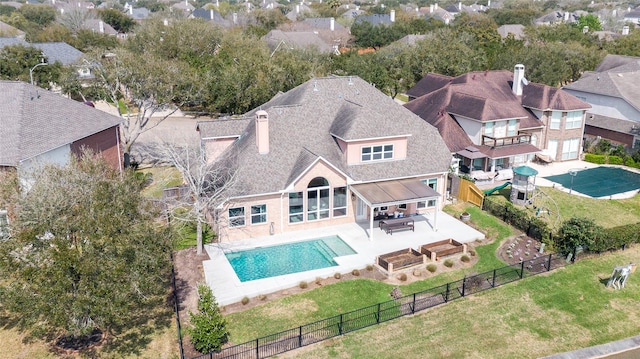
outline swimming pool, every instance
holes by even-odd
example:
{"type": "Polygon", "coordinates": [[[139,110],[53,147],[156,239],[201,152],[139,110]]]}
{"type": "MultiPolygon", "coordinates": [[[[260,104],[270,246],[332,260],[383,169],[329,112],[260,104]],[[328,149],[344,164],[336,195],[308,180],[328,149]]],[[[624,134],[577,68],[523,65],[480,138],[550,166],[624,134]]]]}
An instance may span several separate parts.
{"type": "Polygon", "coordinates": [[[278,245],[257,248],[234,252],[227,252],[225,255],[241,282],[273,277],[287,274],[296,273],[339,265],[334,261],[334,257],[356,254],[356,252],[338,236],[332,236],[278,245]]]}
{"type": "Polygon", "coordinates": [[[577,171],[573,177],[569,173],[566,174],[544,177],[547,180],[561,184],[564,188],[572,188],[573,191],[581,193],[594,198],[602,198],[617,194],[640,189],[640,174],[616,167],[599,166],[599,167],[577,171]]]}

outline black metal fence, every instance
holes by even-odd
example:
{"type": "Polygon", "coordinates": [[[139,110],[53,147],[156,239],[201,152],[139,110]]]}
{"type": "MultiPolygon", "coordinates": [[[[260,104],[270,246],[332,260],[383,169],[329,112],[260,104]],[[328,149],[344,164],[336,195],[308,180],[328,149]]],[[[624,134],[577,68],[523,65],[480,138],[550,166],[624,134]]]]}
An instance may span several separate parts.
{"type": "Polygon", "coordinates": [[[176,317],[177,327],[178,339],[180,354],[180,359],[185,359],[182,338],[182,333],[179,312],[179,303],[177,295],[176,278],[173,263],[173,254],[170,255],[172,264],[171,271],[172,294],[175,315],[176,317]]]}
{"type": "Polygon", "coordinates": [[[567,264],[564,257],[552,254],[536,258],[471,276],[437,287],[432,288],[395,299],[352,311],[277,333],[269,335],[241,344],[225,348],[218,352],[214,352],[198,356],[191,359],[224,359],[228,358],[241,359],[256,359],[269,357],[360,329],[407,315],[476,293],[561,267],[567,264]]]}

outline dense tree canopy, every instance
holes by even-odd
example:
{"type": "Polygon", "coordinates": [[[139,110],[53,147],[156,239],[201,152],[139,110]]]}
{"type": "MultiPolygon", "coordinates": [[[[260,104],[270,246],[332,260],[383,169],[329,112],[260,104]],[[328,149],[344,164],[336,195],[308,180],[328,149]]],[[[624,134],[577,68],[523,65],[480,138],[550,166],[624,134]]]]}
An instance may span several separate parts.
{"type": "Polygon", "coordinates": [[[131,31],[136,24],[136,23],[132,18],[118,10],[114,9],[104,9],[99,12],[100,17],[108,24],[113,27],[116,31],[126,33],[131,31]]]}
{"type": "Polygon", "coordinates": [[[46,165],[25,175],[29,188],[19,196],[10,226],[10,237],[0,241],[0,273],[2,277],[0,299],[4,309],[16,314],[22,323],[49,332],[65,332],[75,336],[89,334],[96,328],[107,331],[124,329],[148,315],[144,308],[165,300],[170,261],[171,240],[170,231],[155,221],[154,211],[141,197],[140,192],[142,184],[129,173],[122,175],[112,169],[103,161],[88,153],[78,158],[73,158],[67,166],[46,165]]]}

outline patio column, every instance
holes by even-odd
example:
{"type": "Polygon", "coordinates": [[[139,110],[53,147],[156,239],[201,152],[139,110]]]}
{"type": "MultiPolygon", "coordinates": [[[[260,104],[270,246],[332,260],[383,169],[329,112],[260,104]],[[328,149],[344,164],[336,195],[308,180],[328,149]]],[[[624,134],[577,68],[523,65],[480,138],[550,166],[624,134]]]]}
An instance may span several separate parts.
{"type": "Polygon", "coordinates": [[[436,232],[438,231],[437,220],[437,214],[439,210],[440,202],[440,198],[439,196],[436,200],[436,203],[434,215],[434,231],[436,232]]]}
{"type": "Polygon", "coordinates": [[[370,213],[370,229],[369,240],[372,241],[373,239],[373,229],[374,213],[374,209],[372,205],[370,207],[369,205],[370,213]]]}

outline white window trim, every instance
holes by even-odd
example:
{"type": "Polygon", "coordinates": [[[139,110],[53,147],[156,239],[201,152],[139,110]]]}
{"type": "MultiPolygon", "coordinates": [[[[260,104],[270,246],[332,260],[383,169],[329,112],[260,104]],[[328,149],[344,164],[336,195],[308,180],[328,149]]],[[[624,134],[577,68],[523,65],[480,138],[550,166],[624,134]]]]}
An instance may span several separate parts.
{"type": "Polygon", "coordinates": [[[565,129],[577,129],[582,128],[582,111],[572,111],[567,113],[565,124],[565,129]]]}
{"type": "Polygon", "coordinates": [[[562,142],[562,152],[561,156],[562,160],[567,160],[574,159],[578,158],[579,153],[579,149],[580,139],[578,138],[573,138],[571,139],[567,139],[562,142]],[[571,147],[572,144],[575,144],[575,150],[572,150],[571,147]]]}
{"type": "Polygon", "coordinates": [[[291,202],[292,198],[288,195],[288,223],[291,224],[296,224],[303,223],[305,222],[304,218],[305,212],[305,205],[304,192],[300,191],[295,191],[297,192],[290,192],[289,195],[292,193],[296,193],[301,195],[301,197],[295,199],[299,199],[302,203],[300,212],[296,212],[292,213],[291,210],[291,202]],[[299,221],[292,221],[291,218],[293,217],[299,217],[302,219],[299,221]]]}
{"type": "Polygon", "coordinates": [[[267,211],[267,205],[265,204],[261,204],[257,205],[251,205],[250,208],[251,225],[258,225],[265,224],[268,222],[267,211]],[[264,205],[264,212],[255,213],[254,215],[253,211],[254,207],[260,208],[263,207],[264,205]],[[259,218],[264,217],[264,221],[256,222],[254,222],[254,217],[255,217],[259,218]]]}
{"type": "Polygon", "coordinates": [[[347,198],[348,191],[346,186],[338,186],[340,187],[335,187],[331,188],[332,198],[331,207],[331,215],[333,218],[337,218],[344,217],[348,214],[348,196],[347,198]],[[336,207],[335,203],[336,193],[336,189],[341,189],[339,188],[343,188],[345,193],[344,192],[345,198],[345,202],[344,206],[336,207]],[[343,215],[334,215],[336,214],[336,210],[344,210],[345,214],[343,215]]]}
{"type": "Polygon", "coordinates": [[[394,144],[375,144],[377,145],[365,146],[361,147],[361,162],[370,162],[377,161],[392,160],[394,157],[394,144]],[[374,154],[380,154],[380,159],[374,159],[374,154]],[[374,148],[380,147],[381,151],[374,152],[374,148]],[[369,149],[368,153],[364,153],[365,149],[369,149]],[[392,148],[389,150],[385,149],[389,146],[392,148]],[[386,157],[384,156],[390,153],[390,157],[386,157]],[[369,159],[365,159],[364,156],[369,156],[369,159]]]}
{"type": "Polygon", "coordinates": [[[244,206],[239,206],[237,207],[230,207],[227,212],[228,218],[229,227],[235,228],[240,227],[242,227],[246,225],[246,211],[244,206]],[[240,216],[234,216],[232,217],[230,212],[235,209],[239,209],[241,208],[242,210],[242,215],[240,216]],[[242,224],[235,225],[234,226],[233,221],[237,219],[243,219],[242,224]]]}

